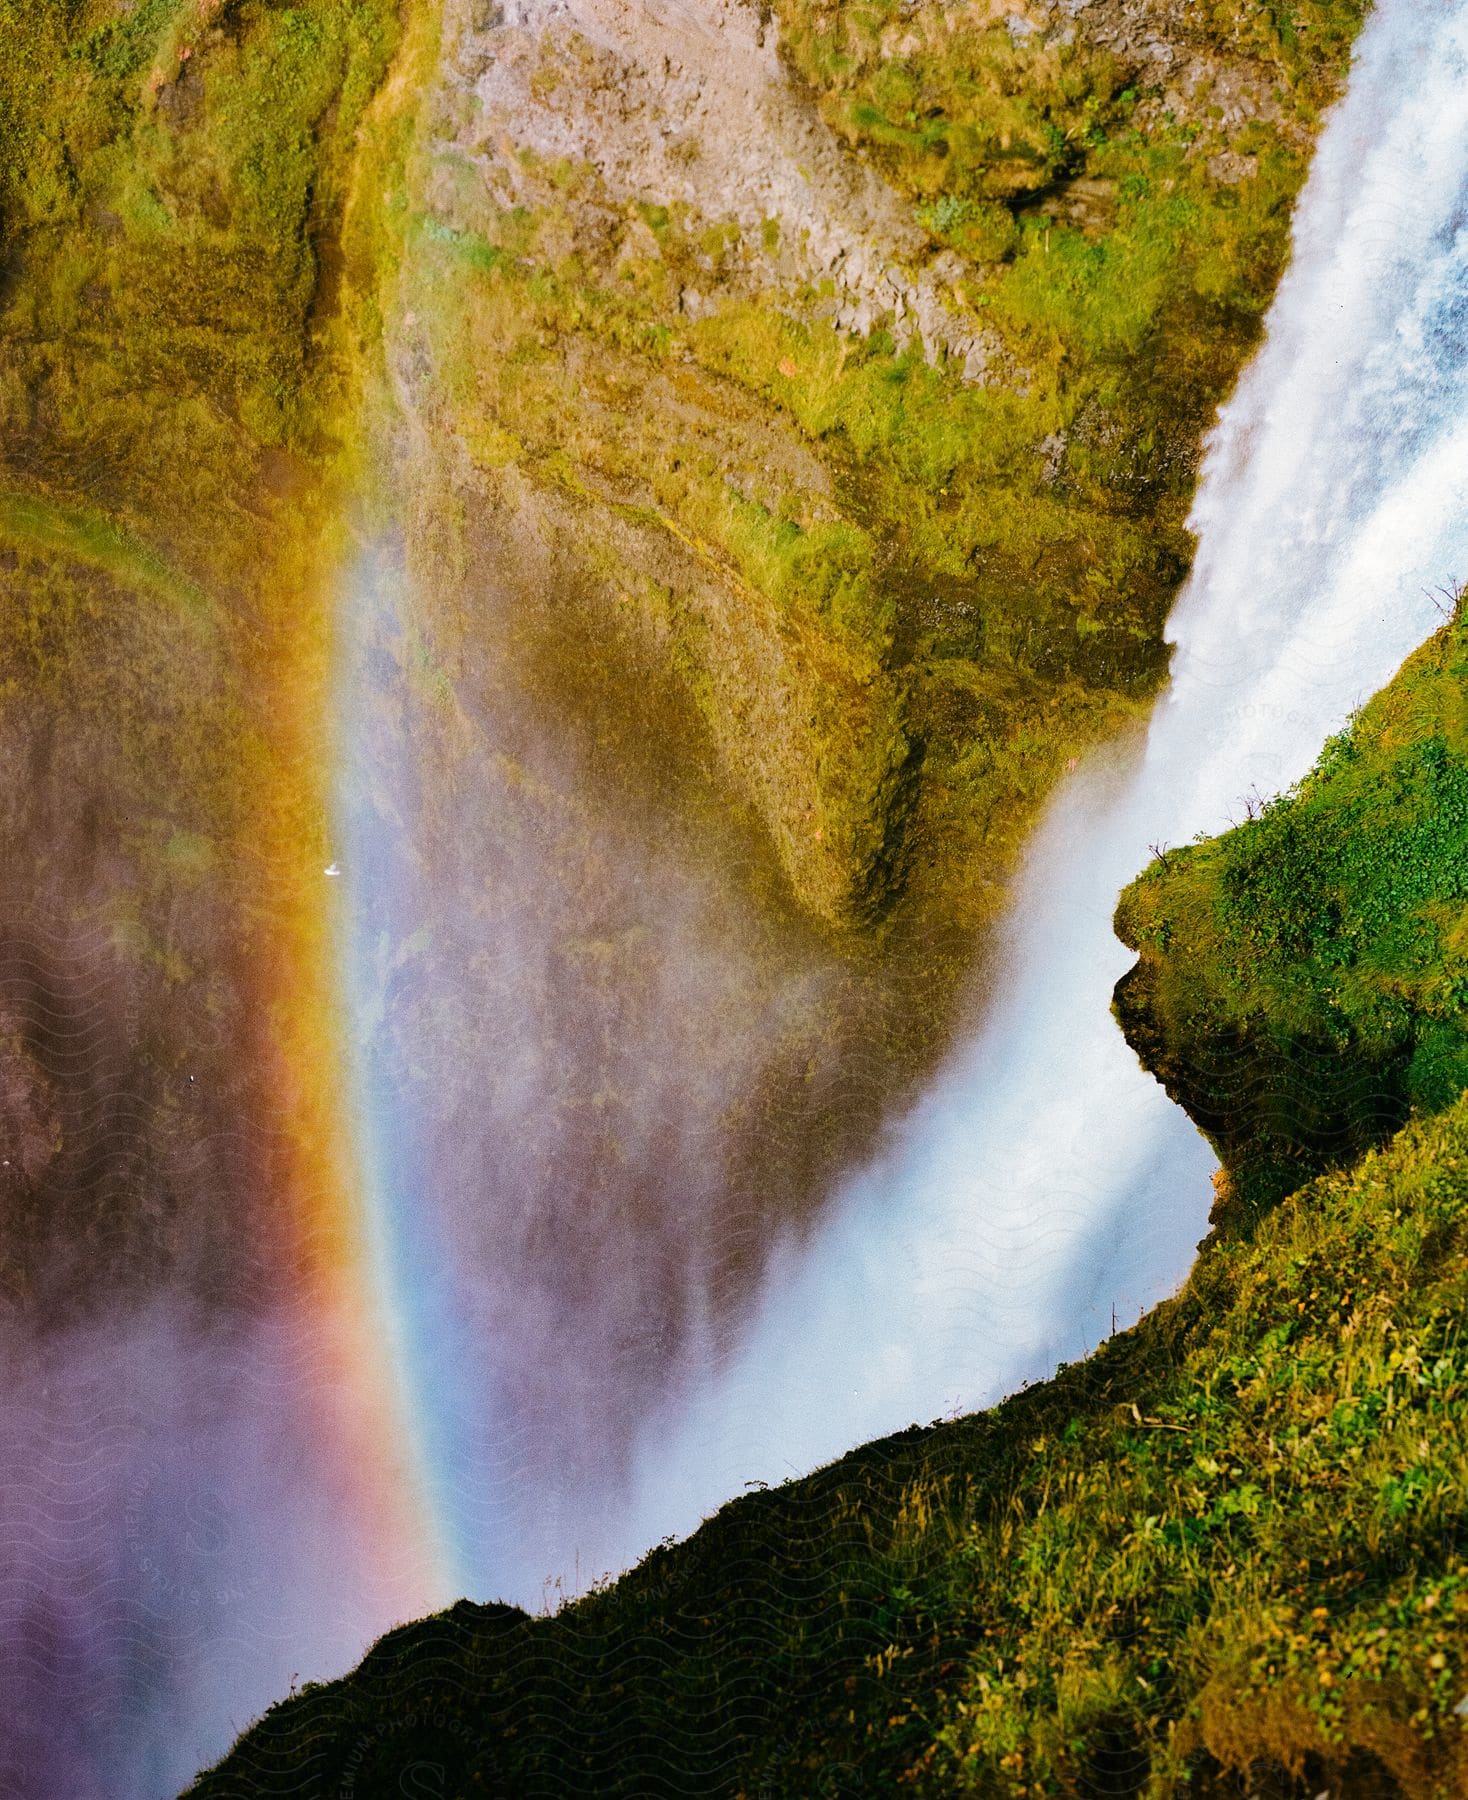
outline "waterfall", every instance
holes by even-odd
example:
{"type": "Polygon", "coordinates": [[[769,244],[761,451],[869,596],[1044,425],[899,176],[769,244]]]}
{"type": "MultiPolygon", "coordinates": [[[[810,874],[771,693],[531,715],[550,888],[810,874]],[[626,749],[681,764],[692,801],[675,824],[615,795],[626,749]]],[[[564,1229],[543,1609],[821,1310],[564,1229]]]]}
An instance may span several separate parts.
{"type": "Polygon", "coordinates": [[[1223,829],[1248,793],[1279,793],[1307,772],[1323,743],[1441,621],[1431,594],[1468,578],[1468,4],[1380,0],[1359,43],[1349,92],[1329,117],[1295,218],[1292,262],[1269,317],[1266,339],[1212,433],[1191,523],[1200,540],[1194,571],[1172,614],[1173,674],[1143,740],[1098,754],[1058,794],[1034,843],[1007,922],[994,1003],[872,1164],[849,1184],[816,1237],[776,1254],[755,1314],[733,1342],[708,1341],[701,1374],[644,1436],[634,1506],[609,1537],[599,1522],[586,1533],[606,1565],[628,1562],[667,1532],[682,1532],[751,1481],[786,1479],[882,1433],[988,1403],[1079,1355],[1179,1284],[1206,1223],[1212,1155],[1191,1124],[1139,1067],[1109,1015],[1110,989],[1132,960],[1110,932],[1115,897],[1160,845],[1223,829]]]}
{"type": "MultiPolygon", "coordinates": [[[[508,589],[477,690],[416,614],[403,547],[364,553],[345,625],[339,807],[320,900],[338,929],[363,1208],[335,1223],[368,1251],[321,1294],[274,1293],[295,1243],[261,1242],[233,1277],[240,1312],[215,1327],[170,1298],[36,1343],[5,1325],[0,1608],[13,1721],[0,1748],[0,1787],[143,1800],[172,1791],[294,1679],[338,1673],[384,1628],[458,1593],[537,1604],[548,1579],[574,1591],[756,1483],[781,1481],[885,1432],[989,1403],[1084,1353],[1179,1283],[1211,1204],[1209,1147],[1134,1059],[1109,1015],[1111,988],[1132,960],[1110,931],[1116,895],[1161,845],[1220,830],[1249,795],[1281,792],[1440,620],[1434,595],[1468,576],[1468,0],[1378,0],[1295,214],[1293,255],[1260,349],[1212,433],[1192,517],[1199,553],[1172,617],[1173,674],[1146,730],[1096,752],[1055,795],[1017,882],[982,1019],[812,1228],[775,1245],[748,1306],[699,1309],[701,1270],[740,1253],[716,1173],[725,1103],[764,1068],[753,1051],[796,1018],[823,1017],[832,971],[802,950],[747,1004],[746,1043],[697,1056],[774,953],[710,866],[686,867],[666,844],[667,815],[600,788],[508,683],[515,589],[508,589]],[[553,1490],[554,1467],[624,1391],[663,1383],[684,1371],[616,1456],[591,1443],[579,1482],[553,1490]],[[595,1082],[608,1072],[639,1102],[603,1125],[595,1082]],[[378,1442],[381,1423],[412,1410],[410,1442],[378,1442]],[[626,968],[654,972],[629,1000],[626,968]]],[[[283,1198],[260,1217],[323,1216],[322,1197],[289,1191],[269,1105],[258,1120],[218,1115],[180,1167],[252,1204],[256,1185],[283,1198]]],[[[31,992],[31,971],[0,968],[0,989],[31,992]]]]}

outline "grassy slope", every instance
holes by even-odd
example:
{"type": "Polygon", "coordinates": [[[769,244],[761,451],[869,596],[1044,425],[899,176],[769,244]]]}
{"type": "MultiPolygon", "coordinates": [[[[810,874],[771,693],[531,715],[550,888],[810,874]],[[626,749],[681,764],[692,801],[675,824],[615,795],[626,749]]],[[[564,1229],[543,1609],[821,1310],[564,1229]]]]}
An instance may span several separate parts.
{"type": "Polygon", "coordinates": [[[1270,1215],[1250,1242],[1224,1239],[1209,1249],[1182,1296],[1053,1381],[985,1415],[872,1445],[806,1481],[730,1504],[686,1545],[658,1552],[614,1587],[546,1620],[467,1605],[384,1638],[355,1676],[279,1705],[194,1792],[202,1800],[277,1794],[398,1794],[411,1769],[438,1769],[444,1794],[671,1795],[1235,1793],[1224,1772],[1249,1772],[1253,1792],[1451,1797],[1468,1781],[1464,1661],[1468,1373],[1461,1338],[1468,1228],[1468,1104],[1459,1104],[1342,1175],[1321,1178],[1270,1215]]]}
{"type": "Polygon", "coordinates": [[[1140,1053],[1214,1137],[1232,1170],[1232,1192],[1241,1217],[1321,1166],[1350,1157],[1400,1124],[1410,1109],[1433,1111],[1453,1101],[1468,1083],[1468,835],[1468,629],[1461,610],[1327,750],[1315,772],[1295,790],[1265,806],[1260,817],[1217,839],[1165,853],[1121,897],[1117,930],[1141,957],[1118,991],[1118,1011],[1140,1053]]]}

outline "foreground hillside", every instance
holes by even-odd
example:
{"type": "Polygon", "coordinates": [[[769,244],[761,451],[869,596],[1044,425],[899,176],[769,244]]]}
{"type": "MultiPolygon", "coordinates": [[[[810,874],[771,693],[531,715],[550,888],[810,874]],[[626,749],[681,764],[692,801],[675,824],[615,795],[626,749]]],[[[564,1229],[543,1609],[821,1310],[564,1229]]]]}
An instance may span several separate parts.
{"type": "MultiPolygon", "coordinates": [[[[987,1414],[869,1445],[809,1479],[731,1503],[686,1544],[657,1551],[623,1580],[547,1619],[469,1603],[388,1636],[351,1677],[280,1704],[191,1793],[203,1797],[401,1793],[431,1776],[444,1794],[953,1795],[1263,1794],[1447,1800],[1468,1790],[1468,1520],[1468,1363],[1460,1343],[1468,1274],[1468,1100],[1447,1100],[1443,1039],[1460,871],[1452,793],[1462,757],[1462,629],[1457,619],[1409,666],[1294,797],[1141,883],[1123,909],[1148,942],[1156,1013],[1133,994],[1131,1015],[1179,1047],[1175,992],[1210,968],[1209,1017],[1227,1001],[1253,1029],[1308,1041],[1326,967],[1357,1030],[1376,987],[1407,1008],[1407,1029],[1369,1040],[1379,1077],[1394,1042],[1393,1105],[1420,1113],[1376,1151],[1339,1137],[1331,1149],[1348,1167],[1318,1175],[1274,1206],[1227,1207],[1184,1291],[1079,1365],[987,1414]],[[1316,919],[1313,959],[1278,946],[1316,919]],[[1300,851],[1277,880],[1281,834],[1300,851]],[[1250,929],[1228,936],[1240,905],[1250,929]]],[[[1250,1167],[1248,1125],[1218,1131],[1235,1180],[1250,1167]]]]}
{"type": "Polygon", "coordinates": [[[1468,1105],[1461,1104],[1343,1176],[1322,1178],[1281,1206],[1251,1241],[1215,1244],[1182,1294],[1079,1366],[987,1415],[877,1443],[800,1484],[733,1502],[684,1546],[658,1552],[615,1586],[548,1620],[470,1603],[385,1638],[353,1676],[278,1706],[193,1793],[199,1797],[399,1795],[412,1770],[440,1769],[442,1794],[669,1795],[1238,1793],[1226,1775],[1247,1771],[1259,1792],[1455,1797],[1468,1785],[1463,1632],[1468,1620],[1468,1406],[1461,1323],[1468,1285],[1468,1105]]]}

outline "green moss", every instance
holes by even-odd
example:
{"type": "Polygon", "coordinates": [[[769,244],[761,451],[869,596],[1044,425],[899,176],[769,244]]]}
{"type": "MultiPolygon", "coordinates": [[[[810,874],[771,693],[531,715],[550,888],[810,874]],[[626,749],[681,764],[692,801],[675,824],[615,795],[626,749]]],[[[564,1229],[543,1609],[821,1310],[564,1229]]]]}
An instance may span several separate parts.
{"type": "Polygon", "coordinates": [[[0,83],[0,218],[10,278],[0,308],[3,437],[17,463],[0,522],[7,536],[45,545],[176,604],[231,618],[242,595],[272,580],[260,545],[259,510],[279,512],[279,492],[319,468],[330,388],[323,360],[335,226],[345,194],[353,136],[395,38],[395,9],[384,0],[272,7],[255,0],[226,8],[149,0],[127,11],[2,0],[0,23],[7,47],[0,83]]]}
{"type": "MultiPolygon", "coordinates": [[[[1017,8],[1006,27],[896,0],[843,0],[816,5],[807,0],[781,0],[782,53],[817,94],[830,121],[871,154],[890,178],[920,194],[994,198],[1012,206],[1047,194],[1085,169],[1090,155],[1127,131],[1143,98],[1122,53],[1087,43],[1084,33],[1047,31],[1017,8]]],[[[1332,72],[1348,49],[1366,11],[1366,0],[1303,0],[1289,7],[1225,0],[1189,19],[1189,35],[1205,53],[1256,59],[1277,74],[1285,104],[1308,118],[1332,92],[1332,72]]]]}

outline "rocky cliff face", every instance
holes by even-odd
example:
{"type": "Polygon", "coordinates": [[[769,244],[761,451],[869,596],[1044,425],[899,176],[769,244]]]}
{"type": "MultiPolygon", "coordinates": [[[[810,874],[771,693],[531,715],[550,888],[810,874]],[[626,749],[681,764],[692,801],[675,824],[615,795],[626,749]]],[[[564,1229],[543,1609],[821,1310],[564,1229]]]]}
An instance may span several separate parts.
{"type": "Polygon", "coordinates": [[[753,809],[797,903],[838,930],[868,930],[907,905],[925,933],[971,932],[994,914],[1017,843],[1056,769],[1156,685],[1162,617],[1189,555],[1182,524],[1199,432],[1245,351],[1283,251],[1283,210],[1302,169],[1313,108],[1330,89],[1350,8],[1317,8],[1315,56],[1293,55],[1250,13],[1200,23],[1193,7],[761,11],[744,5],[495,7],[450,5],[405,227],[422,296],[397,314],[440,380],[465,479],[510,520],[585,561],[604,616],[652,635],[682,676],[731,793],[753,809]]]}

